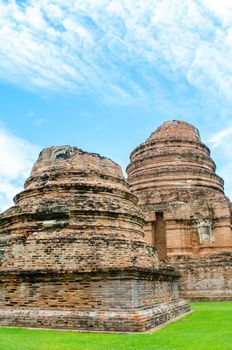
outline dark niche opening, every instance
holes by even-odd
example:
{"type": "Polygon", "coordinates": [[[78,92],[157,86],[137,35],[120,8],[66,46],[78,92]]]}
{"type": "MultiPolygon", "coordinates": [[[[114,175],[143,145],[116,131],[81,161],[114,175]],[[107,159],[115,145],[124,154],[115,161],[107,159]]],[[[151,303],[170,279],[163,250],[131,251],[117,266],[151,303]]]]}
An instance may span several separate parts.
{"type": "Polygon", "coordinates": [[[160,260],[165,260],[167,256],[166,237],[166,230],[163,212],[156,212],[156,221],[154,222],[153,229],[153,244],[154,246],[157,250],[158,256],[160,260]]]}

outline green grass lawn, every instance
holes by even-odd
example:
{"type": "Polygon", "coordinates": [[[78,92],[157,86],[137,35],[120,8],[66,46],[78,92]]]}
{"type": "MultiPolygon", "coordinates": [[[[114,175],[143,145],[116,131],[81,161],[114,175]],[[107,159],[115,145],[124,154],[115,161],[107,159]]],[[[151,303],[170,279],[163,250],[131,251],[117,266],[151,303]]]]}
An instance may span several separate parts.
{"type": "Polygon", "coordinates": [[[194,312],[183,318],[153,333],[137,334],[102,334],[69,332],[42,330],[35,330],[19,328],[0,328],[0,350],[100,350],[110,350],[117,349],[134,350],[141,349],[148,350],[152,349],[157,350],[232,350],[232,302],[213,302],[211,303],[192,303],[191,305],[194,312]]]}

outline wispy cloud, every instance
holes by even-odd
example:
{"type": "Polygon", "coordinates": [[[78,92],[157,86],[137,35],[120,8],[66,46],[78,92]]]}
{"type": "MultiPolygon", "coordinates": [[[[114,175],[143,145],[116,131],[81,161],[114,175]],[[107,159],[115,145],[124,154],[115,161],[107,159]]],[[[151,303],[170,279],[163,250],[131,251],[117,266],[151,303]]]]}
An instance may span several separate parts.
{"type": "Polygon", "coordinates": [[[28,142],[18,137],[2,128],[0,128],[0,147],[1,151],[0,164],[0,211],[4,210],[12,204],[12,199],[18,192],[22,190],[22,185],[26,177],[28,177],[33,163],[37,156],[39,151],[39,147],[28,142]]]}
{"type": "Polygon", "coordinates": [[[157,80],[160,74],[165,77],[174,81],[182,77],[187,83],[204,91],[218,93],[230,99],[232,95],[232,31],[230,26],[232,18],[232,6],[230,0],[207,0],[179,0],[178,5],[174,0],[91,0],[87,1],[75,0],[33,0],[29,2],[23,1],[5,0],[0,2],[0,74],[2,78],[31,89],[41,89],[76,92],[97,91],[101,94],[114,96],[126,99],[133,95],[142,97],[157,86],[157,80]]]}
{"type": "Polygon", "coordinates": [[[230,144],[232,142],[230,142],[231,138],[232,134],[232,125],[228,127],[227,127],[212,135],[209,140],[209,143],[211,143],[212,147],[215,148],[219,146],[224,144],[224,142],[227,146],[229,141],[230,144]],[[228,136],[230,136],[229,140],[228,139],[228,136]]]}
{"type": "Polygon", "coordinates": [[[230,124],[224,128],[209,137],[208,142],[212,148],[212,152],[216,159],[216,165],[220,165],[219,170],[219,174],[225,181],[225,191],[228,197],[232,198],[232,189],[231,185],[232,181],[232,157],[231,159],[232,151],[231,153],[232,147],[232,125],[230,124]]]}

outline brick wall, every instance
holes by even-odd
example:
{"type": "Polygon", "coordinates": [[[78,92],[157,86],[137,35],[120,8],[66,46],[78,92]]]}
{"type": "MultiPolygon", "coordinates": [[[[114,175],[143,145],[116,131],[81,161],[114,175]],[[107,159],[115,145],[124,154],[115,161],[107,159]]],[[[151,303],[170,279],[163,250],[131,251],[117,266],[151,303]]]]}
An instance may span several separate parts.
{"type": "Polygon", "coordinates": [[[44,273],[5,274],[0,276],[0,325],[15,325],[58,328],[70,328],[90,330],[133,331],[142,331],[158,325],[189,310],[188,304],[179,298],[178,285],[178,276],[171,270],[137,270],[122,270],[100,271],[93,273],[69,273],[57,274],[53,272],[44,273]]]}
{"type": "Polygon", "coordinates": [[[178,297],[178,276],[171,270],[159,270],[157,254],[154,248],[145,241],[143,229],[144,216],[137,204],[137,197],[130,192],[119,166],[110,160],[95,154],[84,152],[74,147],[62,146],[43,150],[33,168],[30,178],[26,181],[24,190],[15,197],[15,205],[0,215],[0,325],[83,329],[87,330],[122,331],[143,331],[160,324],[189,310],[187,303],[178,297]]]}
{"type": "MultiPolygon", "coordinates": [[[[186,122],[178,121],[167,121],[155,130],[147,140],[136,148],[131,154],[131,161],[127,169],[128,175],[128,180],[132,193],[138,196],[140,207],[146,218],[145,235],[147,242],[156,246],[158,250],[158,256],[164,258],[166,253],[166,262],[176,267],[182,258],[181,277],[181,284],[182,294],[189,298],[194,286],[198,288],[200,294],[201,284],[205,295],[216,293],[213,280],[224,282],[221,288],[227,294],[231,293],[232,274],[224,278],[221,270],[211,262],[211,267],[207,267],[207,262],[210,257],[218,254],[223,261],[223,252],[232,253],[232,233],[231,226],[232,218],[231,203],[224,193],[223,181],[215,172],[216,166],[210,156],[210,150],[201,142],[198,130],[186,122]],[[165,229],[155,245],[155,236],[153,227],[160,224],[156,217],[156,212],[163,212],[165,225],[165,229]],[[208,291],[205,290],[205,284],[204,280],[208,280],[207,273],[211,275],[208,291]],[[196,263],[189,268],[189,261],[196,263]],[[201,260],[200,268],[197,262],[201,260]],[[206,270],[202,269],[206,263],[206,270]],[[163,247],[166,240],[166,249],[163,247]]],[[[221,262],[226,270],[230,269],[228,259],[221,262]]]]}
{"type": "Polygon", "coordinates": [[[185,298],[196,301],[215,301],[232,300],[232,254],[220,254],[209,257],[205,257],[204,260],[202,258],[197,261],[193,261],[179,262],[174,265],[181,275],[180,288],[180,295],[185,298]]]}

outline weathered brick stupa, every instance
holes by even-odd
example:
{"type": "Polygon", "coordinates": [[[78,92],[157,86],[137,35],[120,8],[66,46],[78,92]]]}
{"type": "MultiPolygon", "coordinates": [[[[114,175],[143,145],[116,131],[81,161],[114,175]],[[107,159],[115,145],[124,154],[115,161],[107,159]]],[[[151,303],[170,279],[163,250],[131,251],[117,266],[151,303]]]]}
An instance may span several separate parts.
{"type": "Polygon", "coordinates": [[[159,259],[172,264],[178,268],[181,274],[181,295],[187,298],[203,300],[214,299],[232,299],[232,255],[231,204],[228,198],[224,196],[223,180],[215,174],[215,165],[210,156],[210,151],[201,141],[198,130],[186,122],[173,120],[166,122],[159,127],[146,141],[135,149],[131,155],[131,162],[127,169],[130,189],[139,199],[139,204],[146,217],[145,235],[147,242],[157,248],[159,259]]]}
{"type": "Polygon", "coordinates": [[[15,197],[15,205],[0,215],[0,325],[67,328],[88,330],[117,331],[144,331],[186,312],[189,308],[186,302],[180,299],[178,293],[178,274],[172,269],[158,269],[158,260],[153,248],[145,242],[143,230],[144,219],[137,205],[137,198],[129,191],[120,167],[109,159],[68,146],[44,148],[33,168],[31,175],[25,183],[25,190],[15,197]]]}

